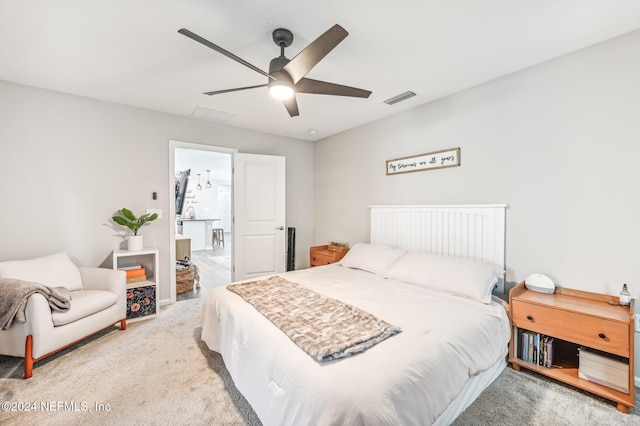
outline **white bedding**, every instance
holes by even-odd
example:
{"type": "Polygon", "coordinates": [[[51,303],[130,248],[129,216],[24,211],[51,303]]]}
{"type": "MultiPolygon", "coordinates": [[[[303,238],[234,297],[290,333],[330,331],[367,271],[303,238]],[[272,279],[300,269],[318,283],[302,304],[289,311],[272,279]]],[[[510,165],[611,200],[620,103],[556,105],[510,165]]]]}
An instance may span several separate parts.
{"type": "Polygon", "coordinates": [[[356,306],[402,328],[402,332],[357,355],[328,363],[319,363],[300,349],[283,333],[237,295],[222,287],[212,290],[205,301],[202,319],[202,338],[209,348],[221,354],[238,390],[242,393],[265,425],[320,425],[347,424],[351,425],[432,424],[456,397],[469,379],[489,368],[504,356],[510,334],[508,317],[503,307],[495,303],[488,304],[415,285],[383,278],[379,275],[334,264],[315,268],[278,274],[318,292],[356,306]]]}

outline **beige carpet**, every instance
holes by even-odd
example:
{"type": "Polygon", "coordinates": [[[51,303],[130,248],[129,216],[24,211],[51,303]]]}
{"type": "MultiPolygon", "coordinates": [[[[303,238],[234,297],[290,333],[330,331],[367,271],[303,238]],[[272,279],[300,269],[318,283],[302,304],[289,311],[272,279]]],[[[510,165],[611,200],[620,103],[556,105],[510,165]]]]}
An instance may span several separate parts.
{"type": "Polygon", "coordinates": [[[553,381],[524,369],[517,373],[508,366],[497,379],[480,396],[471,406],[456,419],[453,426],[480,425],[505,426],[519,425],[552,426],[611,426],[640,425],[638,388],[635,389],[636,406],[629,415],[618,412],[614,404],[584,392],[553,381]]]}
{"type": "Polygon", "coordinates": [[[22,360],[0,356],[0,401],[36,401],[37,412],[0,412],[0,425],[15,425],[36,424],[85,425],[165,424],[222,425],[261,424],[247,403],[237,391],[219,355],[208,350],[200,340],[199,322],[201,298],[177,303],[162,310],[159,318],[129,324],[127,331],[113,330],[42,362],[36,363],[33,378],[22,380],[22,360]],[[77,411],[43,412],[39,403],[49,401],[76,404],[77,411]],[[109,404],[109,411],[96,411],[96,404],[109,404]],[[85,404],[89,411],[82,411],[85,404]]]}
{"type": "MultiPolygon", "coordinates": [[[[0,401],[36,402],[35,412],[0,412],[0,425],[126,425],[130,424],[259,425],[259,421],[244,398],[238,393],[219,355],[208,350],[199,339],[200,329],[199,322],[202,298],[179,302],[162,310],[159,318],[130,324],[126,331],[113,330],[36,364],[33,379],[22,380],[22,359],[0,356],[0,401]],[[48,403],[59,411],[44,411],[42,403],[48,403]]],[[[632,415],[621,414],[610,404],[567,387],[525,372],[517,373],[507,367],[494,383],[456,420],[455,425],[637,425],[640,421],[635,408],[632,415]]]]}

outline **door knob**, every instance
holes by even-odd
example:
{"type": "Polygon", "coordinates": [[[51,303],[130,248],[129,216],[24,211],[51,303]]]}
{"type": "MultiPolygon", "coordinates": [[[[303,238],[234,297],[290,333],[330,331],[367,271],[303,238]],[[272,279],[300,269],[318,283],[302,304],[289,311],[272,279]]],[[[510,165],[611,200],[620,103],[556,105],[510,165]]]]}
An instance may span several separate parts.
{"type": "Polygon", "coordinates": [[[279,226],[281,227],[274,228],[277,230],[284,230],[284,226],[279,226]]]}

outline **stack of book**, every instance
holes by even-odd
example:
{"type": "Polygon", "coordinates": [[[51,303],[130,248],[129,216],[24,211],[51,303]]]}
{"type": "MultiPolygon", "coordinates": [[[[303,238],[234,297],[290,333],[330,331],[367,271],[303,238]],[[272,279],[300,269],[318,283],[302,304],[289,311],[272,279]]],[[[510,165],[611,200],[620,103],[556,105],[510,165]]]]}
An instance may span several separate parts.
{"type": "Polygon", "coordinates": [[[517,329],[516,331],[518,338],[514,340],[514,352],[518,358],[526,362],[532,363],[549,368],[553,368],[554,341],[553,337],[530,331],[517,329]]]}
{"type": "Polygon", "coordinates": [[[629,387],[630,383],[629,379],[630,369],[628,359],[618,356],[588,348],[579,347],[579,366],[578,377],[606,386],[624,393],[629,394],[629,387]]]}
{"type": "Polygon", "coordinates": [[[145,268],[140,265],[133,265],[129,266],[123,267],[117,269],[124,270],[126,273],[126,283],[129,284],[142,282],[147,281],[147,278],[145,268]]]}

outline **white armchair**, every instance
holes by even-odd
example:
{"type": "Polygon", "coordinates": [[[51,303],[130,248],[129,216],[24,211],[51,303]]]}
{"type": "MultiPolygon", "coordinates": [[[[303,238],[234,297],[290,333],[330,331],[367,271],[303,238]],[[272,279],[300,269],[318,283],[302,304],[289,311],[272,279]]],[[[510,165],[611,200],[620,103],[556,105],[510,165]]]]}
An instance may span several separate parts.
{"type": "Polygon", "coordinates": [[[25,312],[26,322],[15,322],[6,330],[0,330],[0,354],[24,358],[24,379],[31,378],[34,363],[83,339],[119,323],[122,330],[126,330],[126,275],[124,271],[101,268],[85,267],[76,267],[65,252],[28,260],[0,262],[0,278],[11,278],[34,282],[53,287],[62,286],[70,290],[71,301],[69,310],[60,312],[52,311],[46,298],[41,294],[33,294],[28,299],[25,312]]]}

